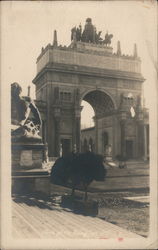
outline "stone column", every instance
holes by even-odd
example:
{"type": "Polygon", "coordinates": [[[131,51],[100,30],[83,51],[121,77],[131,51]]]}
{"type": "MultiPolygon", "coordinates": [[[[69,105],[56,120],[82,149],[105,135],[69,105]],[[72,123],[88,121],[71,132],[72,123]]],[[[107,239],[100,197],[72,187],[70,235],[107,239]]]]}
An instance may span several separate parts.
{"type": "Polygon", "coordinates": [[[80,152],[81,148],[79,147],[81,147],[80,142],[80,117],[76,117],[75,121],[76,125],[76,146],[77,152],[80,152]]]}
{"type": "Polygon", "coordinates": [[[55,117],[55,156],[59,157],[60,155],[60,118],[59,117],[55,117]]]}
{"type": "Polygon", "coordinates": [[[137,157],[139,158],[143,158],[144,156],[144,126],[141,121],[138,121],[137,126],[137,157]]]}
{"type": "Polygon", "coordinates": [[[76,142],[76,119],[75,114],[73,120],[73,124],[72,127],[73,125],[72,129],[72,133],[73,131],[72,136],[72,149],[73,151],[74,147],[75,147],[77,151],[76,142]]]}
{"type": "Polygon", "coordinates": [[[126,155],[126,151],[125,138],[125,120],[121,120],[120,122],[121,134],[121,155],[124,156],[126,155]]]}
{"type": "Polygon", "coordinates": [[[125,136],[125,131],[126,117],[126,111],[122,111],[120,114],[120,125],[121,139],[121,155],[125,157],[126,155],[126,151],[125,138],[126,134],[125,136]]]}
{"type": "Polygon", "coordinates": [[[78,151],[79,153],[81,149],[80,140],[81,134],[80,121],[81,111],[82,107],[78,107],[76,108],[75,109],[75,120],[74,129],[75,133],[74,138],[74,144],[76,144],[77,153],[78,151]]]}
{"type": "Polygon", "coordinates": [[[119,142],[118,144],[119,140],[119,130],[118,132],[119,128],[118,130],[119,126],[118,119],[116,116],[113,116],[112,123],[113,121],[112,127],[113,125],[113,131],[112,129],[113,133],[113,139],[112,137],[113,144],[112,142],[113,146],[112,153],[112,157],[114,157],[119,154],[119,142]]]}
{"type": "Polygon", "coordinates": [[[146,162],[147,158],[147,153],[148,155],[147,150],[147,129],[145,124],[144,127],[144,159],[146,162]]]}
{"type": "Polygon", "coordinates": [[[95,153],[98,153],[98,119],[95,115],[94,119],[95,125],[95,153]]]}
{"type": "Polygon", "coordinates": [[[144,158],[144,129],[143,114],[140,109],[139,111],[138,109],[137,118],[137,154],[138,158],[144,158]]]}
{"type": "Polygon", "coordinates": [[[81,106],[80,105],[80,90],[78,87],[75,91],[74,96],[74,122],[73,126],[74,128],[73,139],[73,143],[72,148],[76,147],[77,152],[80,152],[81,150],[80,140],[81,135],[80,120],[81,115],[81,111],[83,107],[81,106]]]}
{"type": "Polygon", "coordinates": [[[54,123],[55,127],[54,125],[55,129],[54,127],[55,131],[54,129],[55,134],[54,132],[55,142],[54,146],[55,150],[55,156],[59,157],[60,155],[60,128],[61,114],[61,110],[60,106],[57,106],[57,104],[54,108],[54,123]]]}

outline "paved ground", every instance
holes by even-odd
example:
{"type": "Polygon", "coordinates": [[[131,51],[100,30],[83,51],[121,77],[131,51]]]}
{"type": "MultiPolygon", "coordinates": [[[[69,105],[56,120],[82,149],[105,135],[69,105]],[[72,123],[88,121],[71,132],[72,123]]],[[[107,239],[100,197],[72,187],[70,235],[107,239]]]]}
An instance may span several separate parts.
{"type": "MultiPolygon", "coordinates": [[[[143,195],[146,200],[148,193],[141,191],[149,188],[149,165],[140,163],[138,164],[132,162],[127,165],[127,169],[109,168],[105,182],[93,182],[89,188],[89,197],[93,199],[97,198],[103,203],[104,203],[99,212],[99,214],[102,219],[95,217],[86,216],[73,213],[70,209],[59,207],[59,200],[62,194],[70,194],[71,189],[50,184],[50,189],[53,199],[45,198],[39,198],[35,196],[28,196],[14,197],[13,202],[13,236],[20,238],[98,238],[117,238],[121,239],[127,237],[131,238],[142,237],[137,234],[145,236],[148,234],[148,225],[149,211],[148,206],[142,207],[137,204],[145,202],[141,198],[143,195]],[[123,192],[118,193],[119,190],[123,190],[123,192]],[[122,197],[127,198],[126,202],[122,197]],[[136,234],[129,231],[131,231],[138,233],[136,234]],[[137,189],[137,193],[133,192],[137,189]]],[[[83,196],[83,192],[77,190],[77,194],[83,196]]]]}
{"type": "Polygon", "coordinates": [[[84,238],[91,238],[95,239],[108,238],[118,238],[120,241],[124,238],[142,238],[137,234],[132,233],[122,228],[107,222],[103,220],[96,217],[85,216],[80,214],[75,214],[69,209],[65,209],[59,206],[58,200],[59,196],[54,197],[54,199],[45,199],[38,198],[34,196],[31,197],[25,196],[13,198],[12,214],[13,222],[13,237],[20,238],[55,238],[67,238],[71,239],[84,238]]]}

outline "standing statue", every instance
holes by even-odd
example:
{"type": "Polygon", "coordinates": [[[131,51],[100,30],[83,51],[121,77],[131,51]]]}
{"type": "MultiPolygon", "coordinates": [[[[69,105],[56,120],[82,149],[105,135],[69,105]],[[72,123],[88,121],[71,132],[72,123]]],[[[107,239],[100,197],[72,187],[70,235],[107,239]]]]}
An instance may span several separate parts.
{"type": "Polygon", "coordinates": [[[113,34],[108,34],[108,31],[105,35],[105,40],[104,38],[103,44],[107,45],[106,46],[111,44],[111,39],[113,38],[113,34]]]}
{"type": "Polygon", "coordinates": [[[81,41],[82,29],[81,25],[78,26],[80,27],[75,28],[77,27],[73,27],[71,30],[71,42],[74,38],[74,35],[75,33],[76,41],[81,41]]]}
{"type": "Polygon", "coordinates": [[[81,23],[78,28],[77,26],[76,33],[76,39],[77,41],[81,41],[82,32],[82,28],[81,23]]]}
{"type": "Polygon", "coordinates": [[[22,90],[21,86],[17,83],[12,83],[11,86],[11,125],[12,123],[11,130],[11,134],[13,139],[24,138],[40,139],[41,141],[41,137],[38,135],[41,125],[41,120],[39,112],[37,108],[34,103],[29,96],[23,97],[20,96],[22,90]]]}
{"type": "Polygon", "coordinates": [[[92,25],[92,20],[91,18],[87,18],[86,21],[86,22],[83,33],[82,34],[81,41],[84,42],[89,42],[94,43],[95,41],[95,28],[93,24],[92,25]]]}
{"type": "Polygon", "coordinates": [[[76,27],[73,27],[71,30],[71,42],[74,38],[74,33],[76,33],[76,27]]]}

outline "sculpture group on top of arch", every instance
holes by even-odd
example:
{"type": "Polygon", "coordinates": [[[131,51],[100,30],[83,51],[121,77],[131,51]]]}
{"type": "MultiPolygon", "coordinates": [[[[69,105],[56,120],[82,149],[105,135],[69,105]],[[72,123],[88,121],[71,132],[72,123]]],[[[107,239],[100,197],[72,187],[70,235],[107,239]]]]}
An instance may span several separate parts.
{"type": "Polygon", "coordinates": [[[83,32],[82,33],[82,28],[81,23],[78,28],[74,27],[71,30],[71,40],[74,40],[84,42],[88,42],[98,44],[105,44],[106,46],[111,44],[111,39],[113,38],[113,34],[108,34],[108,31],[105,35],[104,40],[101,36],[102,31],[97,32],[96,28],[92,23],[92,19],[87,17],[86,22],[83,32]]]}

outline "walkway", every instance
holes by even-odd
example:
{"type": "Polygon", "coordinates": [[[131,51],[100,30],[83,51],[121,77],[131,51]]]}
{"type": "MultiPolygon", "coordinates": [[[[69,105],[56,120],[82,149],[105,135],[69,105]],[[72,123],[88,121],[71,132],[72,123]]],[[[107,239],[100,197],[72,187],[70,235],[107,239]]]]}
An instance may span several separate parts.
{"type": "Polygon", "coordinates": [[[80,238],[85,239],[117,238],[120,240],[124,238],[142,238],[141,236],[137,235],[110,223],[96,217],[85,216],[73,213],[70,209],[65,209],[60,206],[58,201],[59,197],[58,195],[52,199],[45,199],[38,198],[34,196],[30,197],[26,196],[22,196],[17,198],[13,198],[12,208],[13,230],[13,237],[18,238],[37,238],[48,239],[46,238],[57,239],[59,238],[64,239],[68,238],[71,239],[76,239],[80,238]]]}

